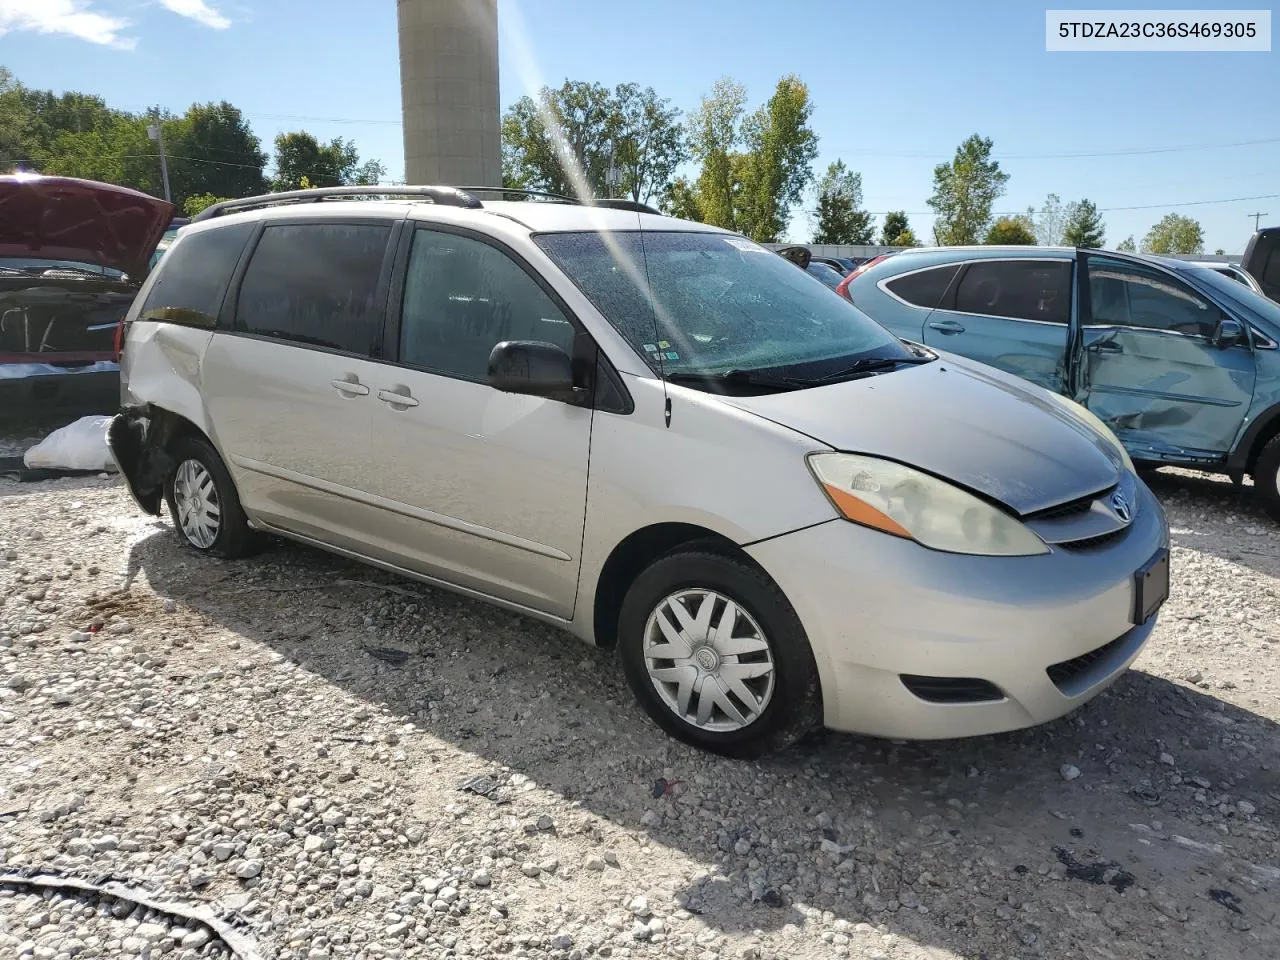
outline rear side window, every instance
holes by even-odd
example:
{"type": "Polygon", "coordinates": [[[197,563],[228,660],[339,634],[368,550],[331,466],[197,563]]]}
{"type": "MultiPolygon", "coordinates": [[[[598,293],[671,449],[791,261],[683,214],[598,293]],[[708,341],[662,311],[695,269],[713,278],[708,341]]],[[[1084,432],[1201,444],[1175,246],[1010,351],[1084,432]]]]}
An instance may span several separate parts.
{"type": "Polygon", "coordinates": [[[885,285],[888,290],[898,297],[916,306],[933,308],[937,306],[958,269],[958,265],[946,265],[912,273],[889,280],[885,285]]]}
{"type": "Polygon", "coordinates": [[[139,315],[142,320],[159,320],[213,329],[216,324],[226,289],[248,239],[254,228],[253,223],[237,223],[196,232],[185,236],[168,251],[139,315]]]}
{"type": "Polygon", "coordinates": [[[970,264],[961,278],[956,293],[955,310],[966,313],[1063,324],[1069,323],[1071,266],[1069,261],[983,261],[970,264]]]}
{"type": "Polygon", "coordinates": [[[390,224],[272,224],[265,228],[246,271],[237,299],[235,329],[294,343],[371,356],[379,354],[383,308],[376,295],[391,230],[390,224]]]}

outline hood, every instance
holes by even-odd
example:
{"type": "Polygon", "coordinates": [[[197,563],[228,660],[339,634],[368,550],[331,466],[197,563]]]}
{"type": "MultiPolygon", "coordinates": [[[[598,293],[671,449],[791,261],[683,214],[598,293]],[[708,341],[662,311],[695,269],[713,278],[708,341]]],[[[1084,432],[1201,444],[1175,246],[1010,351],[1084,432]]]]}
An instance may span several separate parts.
{"type": "Polygon", "coordinates": [[[24,257],[81,262],[120,270],[140,279],[145,273],[150,257],[173,216],[174,205],[141,192],[96,181],[25,174],[0,176],[0,257],[24,257]]]}
{"type": "Polygon", "coordinates": [[[879,456],[922,469],[996,501],[1023,515],[1095,494],[1118,482],[1123,468],[1111,444],[1040,389],[988,367],[945,354],[937,361],[872,377],[803,390],[759,396],[722,398],[730,403],[805,434],[840,451],[879,456]]]}

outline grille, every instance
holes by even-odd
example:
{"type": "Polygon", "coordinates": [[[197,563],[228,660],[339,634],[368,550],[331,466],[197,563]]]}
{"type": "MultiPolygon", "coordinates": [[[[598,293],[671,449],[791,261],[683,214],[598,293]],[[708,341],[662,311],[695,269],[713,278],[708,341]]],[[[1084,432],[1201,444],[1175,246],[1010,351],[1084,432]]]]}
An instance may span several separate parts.
{"type": "Polygon", "coordinates": [[[1074,551],[1084,551],[1102,546],[1123,535],[1130,529],[1126,526],[1103,534],[1075,541],[1059,543],[1055,546],[1074,551]]]}
{"type": "Polygon", "coordinates": [[[935,677],[912,675],[900,675],[901,680],[908,690],[921,699],[935,703],[975,703],[1003,700],[1004,696],[998,687],[985,680],[974,678],[935,677]]]}
{"type": "Polygon", "coordinates": [[[1082,676],[1088,672],[1098,663],[1119,647],[1125,641],[1125,635],[1122,636],[1100,647],[1072,659],[1051,665],[1045,670],[1052,682],[1060,689],[1071,685],[1082,676]]]}
{"type": "Polygon", "coordinates": [[[1112,486],[1104,490],[1052,507],[1026,515],[1021,519],[1025,521],[1038,520],[1061,520],[1087,513],[1095,501],[1111,494],[1116,487],[1112,486]]]}

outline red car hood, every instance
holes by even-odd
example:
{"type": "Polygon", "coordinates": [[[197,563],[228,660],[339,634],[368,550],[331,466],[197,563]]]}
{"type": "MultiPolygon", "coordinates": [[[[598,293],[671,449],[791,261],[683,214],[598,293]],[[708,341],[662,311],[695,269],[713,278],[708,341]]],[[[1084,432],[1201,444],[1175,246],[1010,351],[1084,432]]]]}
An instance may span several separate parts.
{"type": "Polygon", "coordinates": [[[120,270],[140,279],[146,272],[148,261],[173,216],[174,205],[144,193],[127,188],[89,180],[25,174],[0,176],[0,257],[33,258],[76,261],[120,270]]]}

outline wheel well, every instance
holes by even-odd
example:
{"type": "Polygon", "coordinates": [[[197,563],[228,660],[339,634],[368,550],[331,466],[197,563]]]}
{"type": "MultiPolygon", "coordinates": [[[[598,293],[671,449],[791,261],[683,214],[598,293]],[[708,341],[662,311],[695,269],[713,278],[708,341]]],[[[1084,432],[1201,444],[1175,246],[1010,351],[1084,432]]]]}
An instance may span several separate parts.
{"type": "Polygon", "coordinates": [[[1247,472],[1252,475],[1262,451],[1270,441],[1280,435],[1280,414],[1272,417],[1270,421],[1254,440],[1249,452],[1247,460],[1247,472]]]}
{"type": "Polygon", "coordinates": [[[161,510],[164,482],[173,466],[170,451],[175,440],[184,436],[204,437],[203,432],[190,420],[163,408],[149,405],[143,407],[127,409],[112,423],[109,434],[113,451],[140,504],[148,512],[158,516],[161,510]]]}
{"type": "Polygon", "coordinates": [[[617,638],[617,619],[623,598],[636,577],[653,561],[681,546],[695,543],[741,555],[741,549],[731,540],[704,527],[682,523],[662,523],[643,528],[629,535],[615,547],[602,568],[595,594],[593,621],[595,641],[598,646],[610,649],[615,646],[617,638]]]}

